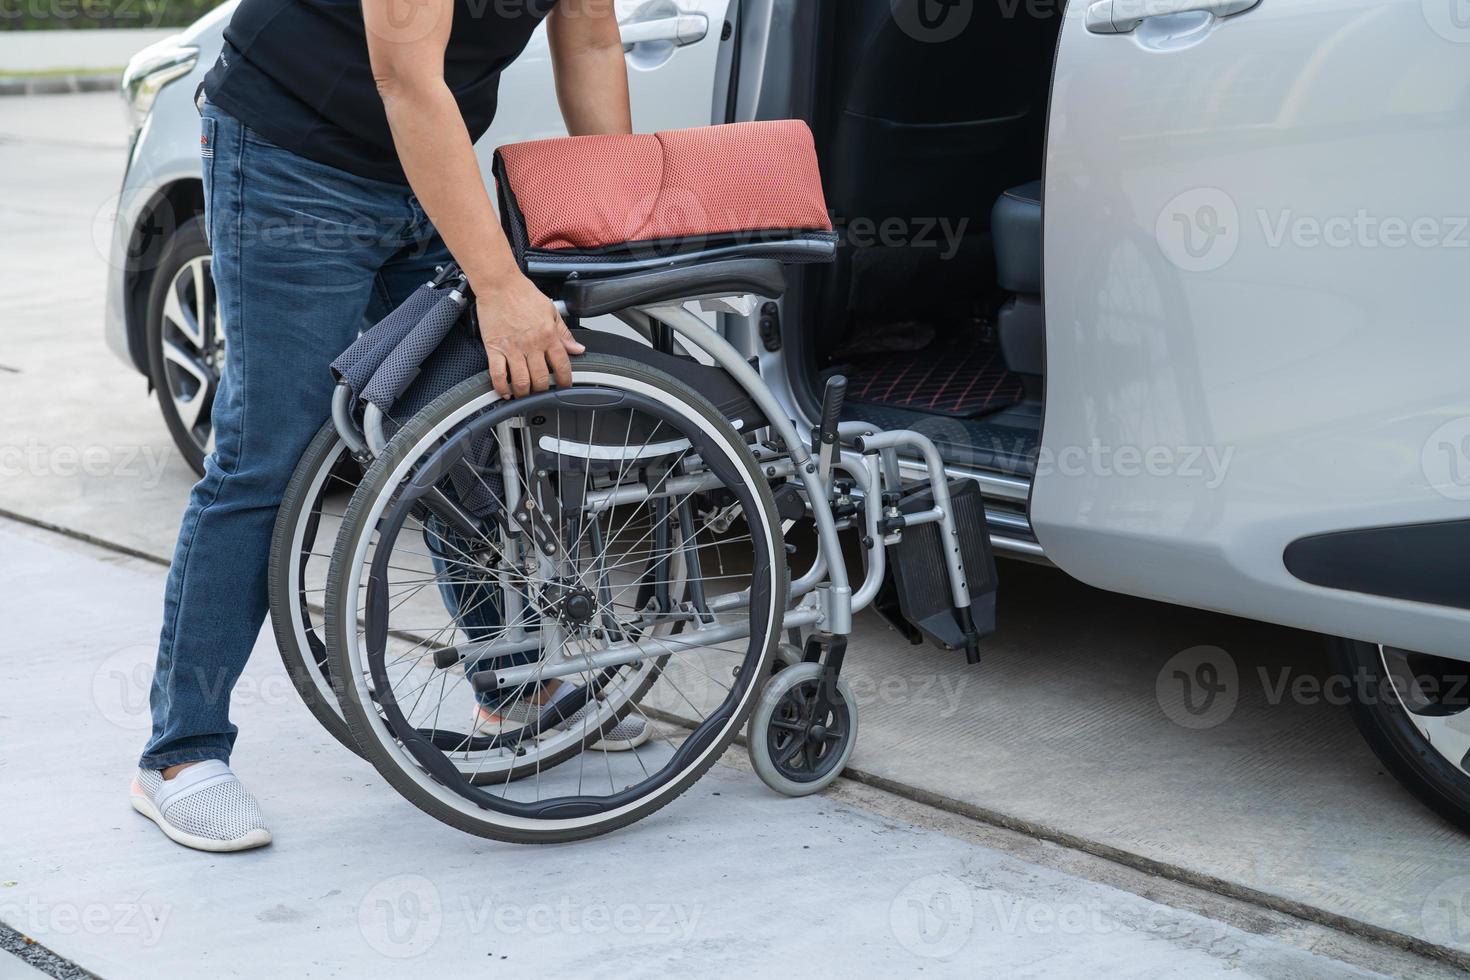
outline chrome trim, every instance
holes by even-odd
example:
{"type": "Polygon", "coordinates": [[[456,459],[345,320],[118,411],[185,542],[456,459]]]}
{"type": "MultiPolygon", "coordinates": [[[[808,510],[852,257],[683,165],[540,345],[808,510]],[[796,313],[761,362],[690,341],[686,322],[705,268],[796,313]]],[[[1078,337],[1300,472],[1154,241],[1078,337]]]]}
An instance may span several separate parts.
{"type": "Polygon", "coordinates": [[[1000,511],[986,510],[987,523],[1030,535],[1032,530],[1028,519],[1023,515],[1000,511]]]}
{"type": "MultiPolygon", "coordinates": [[[[982,471],[952,466],[946,466],[945,472],[949,477],[970,479],[979,483],[986,496],[1018,501],[1024,503],[1029,500],[1031,483],[1028,479],[993,474],[982,471]]],[[[901,460],[900,465],[903,470],[917,475],[921,478],[928,476],[925,464],[910,460],[901,460]]]]}
{"type": "Polygon", "coordinates": [[[991,539],[992,546],[997,552],[1044,560],[1047,564],[1051,564],[1040,544],[1034,542],[992,534],[991,539]]]}

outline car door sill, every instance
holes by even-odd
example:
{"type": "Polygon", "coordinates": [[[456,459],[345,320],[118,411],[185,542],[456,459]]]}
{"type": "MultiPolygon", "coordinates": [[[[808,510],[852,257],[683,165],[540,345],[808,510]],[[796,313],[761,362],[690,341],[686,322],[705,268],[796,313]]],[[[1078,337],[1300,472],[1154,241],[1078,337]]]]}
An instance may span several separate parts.
{"type": "MultiPolygon", "coordinates": [[[[992,544],[998,553],[1018,557],[1046,561],[1044,551],[1036,540],[1026,513],[1031,489],[1031,481],[1025,478],[950,465],[946,471],[952,478],[972,479],[979,483],[987,504],[987,516],[992,544]]],[[[918,461],[900,460],[900,466],[905,474],[918,478],[925,478],[927,473],[918,461]]]]}

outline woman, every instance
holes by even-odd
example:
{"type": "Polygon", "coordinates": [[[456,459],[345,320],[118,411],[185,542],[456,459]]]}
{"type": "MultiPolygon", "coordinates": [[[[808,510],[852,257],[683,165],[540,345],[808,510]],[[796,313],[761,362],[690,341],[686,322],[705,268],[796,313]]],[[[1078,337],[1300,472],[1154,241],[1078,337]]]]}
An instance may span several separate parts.
{"type": "Polygon", "coordinates": [[[544,295],[520,272],[494,212],[472,146],[494,120],[500,74],[523,50],[540,21],[547,20],[559,103],[571,135],[631,133],[627,74],[612,0],[243,0],[225,33],[226,44],[203,86],[201,147],[214,276],[229,354],[213,416],[216,446],[184,516],[166,589],[163,623],[151,698],[153,729],[130,793],[133,806],[180,844],[212,851],[242,850],[271,841],[258,805],[227,766],[237,730],[228,717],[229,698],[267,614],[267,562],[274,515],[297,459],[330,411],[332,380],[326,367],[355,337],[368,312],[391,310],[454,255],[474,288],[491,379],[506,398],[570,383],[570,355],[582,352],[544,295]]]}

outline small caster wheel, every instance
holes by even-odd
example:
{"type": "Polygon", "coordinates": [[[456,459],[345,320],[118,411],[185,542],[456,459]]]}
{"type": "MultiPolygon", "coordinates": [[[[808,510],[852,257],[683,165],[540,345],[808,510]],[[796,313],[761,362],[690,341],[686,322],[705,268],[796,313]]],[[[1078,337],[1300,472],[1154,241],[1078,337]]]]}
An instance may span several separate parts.
{"type": "Polygon", "coordinates": [[[817,702],[823,667],[818,663],[801,663],[783,669],[766,683],[747,729],[747,750],[754,769],[767,786],[787,796],[805,796],[821,791],[840,775],[852,753],[856,741],[858,714],[856,701],[846,680],[839,678],[831,705],[818,715],[817,702]]]}
{"type": "Polygon", "coordinates": [[[785,669],[799,665],[803,662],[803,654],[800,648],[790,644],[784,643],[778,645],[772,664],[772,675],[776,674],[785,669]]]}

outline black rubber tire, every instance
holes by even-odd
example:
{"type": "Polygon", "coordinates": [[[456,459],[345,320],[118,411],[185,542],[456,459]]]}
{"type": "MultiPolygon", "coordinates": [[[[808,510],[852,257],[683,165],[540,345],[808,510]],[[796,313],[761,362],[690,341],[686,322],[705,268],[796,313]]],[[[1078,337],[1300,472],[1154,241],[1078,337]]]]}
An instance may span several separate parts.
{"type": "Polygon", "coordinates": [[[824,669],[822,664],[801,662],[784,668],[766,681],[756,707],[750,718],[746,738],[747,755],[755,772],[768,787],[784,796],[801,797],[819,793],[841,776],[855,747],[858,730],[858,702],[846,678],[839,677],[835,692],[845,714],[848,725],[847,734],[823,775],[808,781],[798,781],[781,772],[771,754],[770,745],[771,723],[781,708],[783,700],[793,688],[808,684],[820,684],[824,669]]]}
{"type": "Polygon", "coordinates": [[[205,234],[203,216],[197,216],[181,224],[169,238],[161,251],[146,304],[145,341],[150,377],[162,415],[180,455],[198,475],[203,476],[205,454],[179,417],[167,387],[164,371],[162,344],[163,308],[167,289],[179,271],[189,262],[212,253],[205,234]]]}
{"type": "MultiPolygon", "coordinates": [[[[672,789],[604,824],[565,830],[529,830],[488,825],[471,819],[430,794],[402,770],[368,727],[378,722],[367,714],[377,710],[357,703],[357,687],[340,684],[338,693],[348,724],[363,754],[395,789],[418,808],[446,824],[473,835],[511,843],[534,844],[562,843],[601,836],[641,820],[681,796],[720,758],[743,729],[759,699],[757,690],[732,720],[714,751],[676,778],[672,789]]],[[[365,526],[365,516],[402,457],[401,446],[409,446],[465,402],[490,394],[494,390],[486,373],[465,381],[441,396],[403,426],[365,476],[348,509],[331,566],[326,602],[327,637],[334,675],[340,678],[349,669],[341,626],[356,630],[355,610],[350,618],[342,610],[345,570],[352,561],[362,534],[373,532],[365,526]]],[[[744,439],[709,401],[672,376],[627,358],[587,353],[573,361],[574,372],[590,369],[640,380],[679,396],[689,407],[719,428],[732,446],[745,447],[744,439]]],[[[784,563],[784,546],[774,497],[753,455],[743,451],[740,457],[759,505],[763,508],[771,561],[784,563]]],[[[769,624],[767,642],[754,674],[756,678],[767,678],[781,635],[780,612],[785,606],[785,594],[776,597],[777,621],[769,624]]]]}
{"type": "Polygon", "coordinates": [[[1434,748],[1413,723],[1395,693],[1386,671],[1378,645],[1333,637],[1328,643],[1336,670],[1351,680],[1349,710],[1361,734],[1390,775],[1428,807],[1463,831],[1470,834],[1470,777],[1434,748]]]}
{"type": "Polygon", "coordinates": [[[313,677],[315,653],[301,648],[292,620],[291,612],[298,599],[291,589],[288,573],[296,525],[315,503],[309,491],[315,477],[330,455],[339,467],[344,448],[332,423],[328,421],[315,436],[302,456],[287,488],[278,512],[272,538],[268,576],[268,590],[271,620],[278,648],[286,671],[299,695],[312,715],[337,741],[358,755],[362,754],[335,700],[323,697],[313,677]]]}

